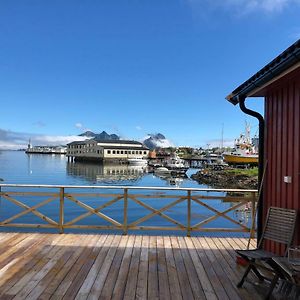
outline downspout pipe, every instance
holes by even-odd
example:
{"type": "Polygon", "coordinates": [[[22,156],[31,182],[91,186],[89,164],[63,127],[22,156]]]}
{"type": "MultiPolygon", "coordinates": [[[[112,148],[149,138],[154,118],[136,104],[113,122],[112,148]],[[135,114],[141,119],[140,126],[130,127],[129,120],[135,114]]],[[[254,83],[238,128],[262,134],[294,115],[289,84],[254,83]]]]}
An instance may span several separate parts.
{"type": "MultiPolygon", "coordinates": [[[[240,108],[245,114],[249,115],[258,119],[259,123],[259,149],[258,170],[258,186],[260,187],[262,183],[263,174],[264,170],[264,134],[265,122],[263,116],[259,113],[248,108],[245,105],[246,96],[242,95],[243,96],[239,96],[239,104],[240,108]]],[[[263,223],[263,190],[260,194],[260,199],[258,199],[257,214],[257,241],[259,241],[261,237],[262,233],[263,223]]]]}

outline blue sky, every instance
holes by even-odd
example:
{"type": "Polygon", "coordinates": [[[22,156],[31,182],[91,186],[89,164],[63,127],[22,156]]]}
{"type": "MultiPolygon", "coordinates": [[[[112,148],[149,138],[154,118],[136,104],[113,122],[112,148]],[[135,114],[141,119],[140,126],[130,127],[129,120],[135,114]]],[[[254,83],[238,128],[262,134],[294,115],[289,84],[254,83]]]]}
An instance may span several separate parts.
{"type": "MultiPolygon", "coordinates": [[[[224,139],[229,143],[244,130],[245,119],[253,125],[253,135],[257,129],[257,122],[226,101],[224,97],[300,37],[300,0],[169,0],[76,1],[39,1],[14,1],[2,0],[0,4],[0,95],[1,107],[0,130],[0,148],[12,148],[22,146],[29,137],[40,143],[55,143],[67,141],[87,129],[97,132],[105,131],[118,134],[123,138],[140,140],[149,133],[162,133],[176,145],[202,146],[218,144],[221,137],[221,130],[224,125],[224,139]]],[[[263,99],[250,99],[247,105],[254,109],[263,111],[263,99]]]]}

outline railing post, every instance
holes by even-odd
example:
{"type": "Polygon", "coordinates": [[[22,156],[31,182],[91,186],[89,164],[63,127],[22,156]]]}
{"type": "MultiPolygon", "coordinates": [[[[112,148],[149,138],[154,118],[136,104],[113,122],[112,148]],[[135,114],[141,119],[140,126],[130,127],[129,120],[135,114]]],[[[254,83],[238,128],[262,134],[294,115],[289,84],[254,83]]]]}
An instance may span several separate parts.
{"type": "Polygon", "coordinates": [[[59,219],[59,231],[61,234],[64,233],[64,189],[62,186],[60,189],[60,202],[59,219]]]}
{"type": "Polygon", "coordinates": [[[187,196],[187,237],[191,237],[191,191],[189,190],[186,192],[188,193],[187,196]]]}
{"type": "Polygon", "coordinates": [[[252,198],[251,203],[251,213],[252,221],[252,225],[250,233],[250,238],[254,238],[255,236],[255,229],[256,225],[255,227],[256,221],[255,223],[256,213],[256,193],[252,192],[251,194],[252,198]]]}
{"type": "Polygon", "coordinates": [[[123,231],[123,235],[127,235],[127,230],[128,232],[127,228],[128,218],[127,220],[128,216],[127,212],[128,208],[128,190],[126,187],[124,190],[124,216],[123,231]]]}

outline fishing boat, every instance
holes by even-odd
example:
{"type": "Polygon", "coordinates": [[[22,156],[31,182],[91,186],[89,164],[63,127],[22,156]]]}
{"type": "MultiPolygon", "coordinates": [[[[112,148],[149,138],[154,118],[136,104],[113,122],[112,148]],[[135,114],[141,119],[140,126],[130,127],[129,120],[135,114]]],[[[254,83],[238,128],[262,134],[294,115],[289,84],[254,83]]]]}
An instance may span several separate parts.
{"type": "Polygon", "coordinates": [[[225,153],[223,154],[224,160],[227,164],[258,164],[258,155],[254,154],[243,154],[236,152],[233,152],[229,153],[225,153]]]}
{"type": "Polygon", "coordinates": [[[250,128],[249,124],[246,123],[246,127],[245,134],[241,134],[239,138],[235,140],[234,147],[234,149],[230,152],[224,152],[223,155],[224,160],[227,164],[232,165],[257,165],[258,163],[258,153],[256,148],[254,145],[250,136],[250,128]]]}

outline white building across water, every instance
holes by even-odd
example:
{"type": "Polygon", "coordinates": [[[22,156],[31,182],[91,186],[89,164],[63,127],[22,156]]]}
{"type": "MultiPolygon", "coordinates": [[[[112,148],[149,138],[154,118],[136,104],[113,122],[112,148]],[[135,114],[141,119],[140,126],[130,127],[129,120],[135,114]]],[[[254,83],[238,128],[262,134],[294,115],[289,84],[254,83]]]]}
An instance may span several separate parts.
{"type": "Polygon", "coordinates": [[[90,160],[113,161],[127,161],[128,159],[137,158],[146,159],[149,155],[149,149],[141,143],[136,141],[124,140],[100,140],[93,139],[89,140],[72,142],[67,145],[67,154],[68,159],[75,160],[90,160]]]}

